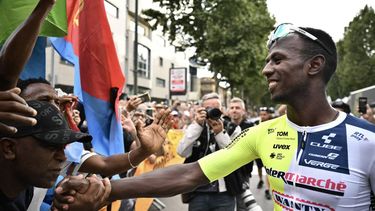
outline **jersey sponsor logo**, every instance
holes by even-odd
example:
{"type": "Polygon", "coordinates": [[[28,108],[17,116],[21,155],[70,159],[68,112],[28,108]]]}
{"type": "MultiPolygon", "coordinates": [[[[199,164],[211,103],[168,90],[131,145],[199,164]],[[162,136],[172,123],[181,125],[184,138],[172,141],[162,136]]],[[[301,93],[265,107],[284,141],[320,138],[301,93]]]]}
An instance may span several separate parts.
{"type": "Polygon", "coordinates": [[[268,130],[268,134],[274,133],[275,132],[275,128],[269,128],[268,130]]]}
{"type": "Polygon", "coordinates": [[[266,171],[267,174],[273,177],[280,179],[282,179],[284,183],[289,185],[298,187],[315,191],[339,196],[343,196],[346,188],[348,188],[347,187],[346,183],[341,181],[339,182],[335,182],[334,180],[328,179],[323,179],[312,177],[302,175],[289,172],[280,171],[270,168],[265,167],[266,171]]]}
{"type": "Polygon", "coordinates": [[[328,153],[327,155],[323,155],[312,153],[308,153],[309,156],[321,158],[326,159],[335,160],[338,156],[339,158],[339,154],[337,153],[328,153]]]}
{"type": "Polygon", "coordinates": [[[328,135],[323,135],[322,138],[323,139],[325,144],[330,144],[332,140],[331,138],[333,138],[337,135],[335,133],[331,133],[328,135]]]}
{"type": "Polygon", "coordinates": [[[277,136],[283,137],[288,136],[288,132],[286,131],[279,131],[278,133],[277,131],[277,136]]]}
{"type": "Polygon", "coordinates": [[[324,205],[319,203],[313,202],[295,197],[280,193],[274,190],[272,190],[273,197],[275,202],[282,207],[287,210],[300,210],[307,211],[305,210],[324,211],[333,211],[335,210],[327,205],[324,205]]]}
{"type": "Polygon", "coordinates": [[[340,167],[340,166],[335,164],[329,163],[313,160],[304,159],[305,164],[313,166],[325,168],[330,169],[336,169],[340,167]]]}
{"type": "Polygon", "coordinates": [[[277,154],[273,152],[270,154],[270,158],[272,159],[277,158],[275,159],[282,160],[285,156],[281,153],[277,153],[277,154]]]}
{"type": "Polygon", "coordinates": [[[359,132],[355,132],[355,133],[350,136],[350,137],[354,138],[358,141],[369,141],[368,138],[364,136],[365,135],[359,132]]]}
{"type": "Polygon", "coordinates": [[[278,149],[289,150],[290,149],[290,145],[280,144],[274,144],[273,147],[274,149],[278,149]]]}
{"type": "Polygon", "coordinates": [[[334,150],[341,151],[342,147],[340,146],[333,145],[320,143],[316,142],[312,142],[314,141],[310,142],[310,145],[316,147],[328,149],[332,149],[334,150]]]}
{"type": "MultiPolygon", "coordinates": [[[[347,141],[349,137],[346,133],[346,128],[344,124],[340,124],[340,125],[334,128],[325,131],[312,133],[308,134],[305,147],[298,162],[299,165],[308,167],[313,168],[321,169],[327,171],[331,171],[337,173],[349,174],[348,152],[348,148],[347,141]]],[[[303,136],[299,135],[299,139],[303,138],[303,136]]],[[[302,140],[298,141],[303,142],[302,140]]]]}

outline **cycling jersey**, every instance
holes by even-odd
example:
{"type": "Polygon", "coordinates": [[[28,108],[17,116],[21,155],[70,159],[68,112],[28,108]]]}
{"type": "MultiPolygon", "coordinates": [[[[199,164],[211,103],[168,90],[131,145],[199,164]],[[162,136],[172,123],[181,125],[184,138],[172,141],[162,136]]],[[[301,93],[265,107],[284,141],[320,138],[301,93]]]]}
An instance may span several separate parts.
{"type": "Polygon", "coordinates": [[[257,158],[261,158],[264,164],[270,182],[275,210],[351,210],[369,210],[371,185],[374,192],[375,188],[375,126],[355,117],[340,112],[336,120],[326,124],[310,127],[301,127],[288,120],[286,116],[279,117],[243,131],[240,135],[236,137],[228,147],[199,160],[200,167],[209,180],[213,181],[226,175],[243,165],[257,158]]]}

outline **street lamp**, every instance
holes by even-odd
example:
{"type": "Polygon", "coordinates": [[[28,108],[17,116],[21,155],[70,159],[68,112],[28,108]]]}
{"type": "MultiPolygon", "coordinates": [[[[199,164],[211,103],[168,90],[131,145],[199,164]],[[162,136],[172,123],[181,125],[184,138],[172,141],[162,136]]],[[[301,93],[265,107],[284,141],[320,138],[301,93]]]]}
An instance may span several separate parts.
{"type": "Polygon", "coordinates": [[[138,83],[137,79],[138,73],[138,0],[135,0],[135,21],[134,44],[134,59],[133,57],[134,62],[133,69],[134,85],[133,89],[134,91],[134,95],[138,94],[138,83]]]}

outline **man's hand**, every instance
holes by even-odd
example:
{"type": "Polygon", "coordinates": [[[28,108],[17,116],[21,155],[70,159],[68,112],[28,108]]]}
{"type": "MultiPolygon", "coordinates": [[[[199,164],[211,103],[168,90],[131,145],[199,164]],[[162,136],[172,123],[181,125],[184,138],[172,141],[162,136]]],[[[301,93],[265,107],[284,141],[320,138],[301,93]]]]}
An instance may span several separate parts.
{"type": "Polygon", "coordinates": [[[195,121],[202,126],[203,126],[207,117],[207,112],[206,112],[204,107],[201,107],[197,108],[195,117],[195,121]]]}
{"type": "Polygon", "coordinates": [[[121,116],[121,122],[123,129],[124,129],[133,136],[136,136],[137,133],[136,128],[133,122],[129,116],[129,113],[126,111],[125,110],[121,116]]]}
{"type": "Polygon", "coordinates": [[[126,111],[130,112],[136,109],[139,105],[143,103],[141,99],[141,98],[134,96],[132,97],[130,97],[128,101],[127,99],[126,106],[126,111]]]}
{"type": "Polygon", "coordinates": [[[61,112],[66,110],[66,106],[68,106],[72,108],[76,108],[75,107],[78,102],[78,98],[77,96],[69,95],[65,95],[57,98],[57,103],[60,107],[61,112]]]}
{"type": "Polygon", "coordinates": [[[372,123],[375,124],[375,120],[373,111],[371,107],[367,104],[366,103],[367,110],[366,108],[366,112],[365,114],[361,114],[363,118],[372,123]]]}
{"type": "Polygon", "coordinates": [[[25,100],[20,97],[19,95],[21,91],[19,88],[14,88],[7,91],[0,91],[0,135],[4,136],[13,134],[17,132],[16,126],[32,126],[36,124],[36,119],[31,117],[34,116],[38,113],[34,109],[28,106],[25,100]]]}
{"type": "Polygon", "coordinates": [[[214,133],[216,135],[223,131],[224,129],[223,123],[220,119],[216,120],[208,119],[207,122],[210,127],[214,133]]]}
{"type": "Polygon", "coordinates": [[[101,180],[94,175],[85,179],[81,176],[74,177],[70,177],[59,184],[55,191],[55,197],[51,210],[73,210],[86,211],[97,210],[104,206],[108,203],[108,198],[111,192],[111,186],[110,182],[107,177],[103,180],[101,180]]]}
{"type": "Polygon", "coordinates": [[[161,110],[156,116],[152,124],[148,126],[144,127],[141,127],[140,124],[135,125],[137,126],[138,137],[141,143],[141,148],[147,153],[151,153],[149,154],[155,153],[162,149],[163,144],[166,138],[166,133],[169,129],[171,126],[170,122],[171,118],[169,115],[171,111],[172,110],[166,109],[168,110],[161,110]]]}

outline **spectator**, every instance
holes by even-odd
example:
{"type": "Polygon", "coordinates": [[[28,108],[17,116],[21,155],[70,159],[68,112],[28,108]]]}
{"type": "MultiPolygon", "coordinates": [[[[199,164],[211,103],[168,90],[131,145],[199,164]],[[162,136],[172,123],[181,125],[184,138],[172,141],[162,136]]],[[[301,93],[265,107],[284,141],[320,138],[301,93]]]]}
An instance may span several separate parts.
{"type": "MultiPolygon", "coordinates": [[[[202,105],[196,111],[195,121],[186,129],[185,134],[178,146],[177,151],[179,155],[186,158],[185,163],[189,163],[197,161],[199,159],[227,146],[230,142],[230,137],[226,132],[221,118],[221,103],[219,97],[215,92],[202,96],[202,105]],[[216,109],[215,117],[209,115],[208,110],[216,109]]],[[[227,180],[222,179],[203,186],[197,187],[194,191],[184,194],[183,195],[183,202],[189,204],[189,211],[200,210],[235,210],[235,195],[243,192],[236,193],[230,192],[230,188],[235,188],[232,180],[230,183],[227,176],[227,180]]]]}
{"type": "MultiPolygon", "coordinates": [[[[272,119],[272,115],[274,110],[270,107],[261,107],[260,106],[259,111],[260,122],[264,122],[272,119]]],[[[261,159],[256,159],[255,162],[256,163],[258,172],[259,180],[257,187],[259,189],[261,189],[262,188],[264,183],[263,178],[263,170],[262,170],[264,166],[261,159]]],[[[269,200],[271,199],[271,195],[269,191],[269,183],[266,177],[266,185],[267,187],[265,191],[265,197],[269,200]]]]}
{"type": "MultiPolygon", "coordinates": [[[[80,163],[68,162],[62,172],[63,177],[66,172],[75,172],[94,173],[102,175],[103,177],[121,173],[135,166],[154,152],[159,151],[162,147],[164,140],[157,142],[150,142],[153,140],[141,139],[141,146],[128,153],[120,154],[107,157],[101,156],[93,152],[87,151],[83,151],[80,163]],[[142,140],[148,140],[145,142],[142,140]],[[129,157],[130,153],[132,157],[129,157]]],[[[24,81],[20,81],[18,85],[22,91],[20,96],[27,100],[38,100],[47,101],[56,106],[60,101],[54,90],[49,83],[49,82],[40,78],[38,79],[29,79],[24,81]]],[[[38,194],[34,194],[40,198],[42,194],[45,194],[46,190],[38,190],[38,194]]],[[[60,104],[60,107],[64,107],[60,104]]],[[[70,153],[68,150],[66,153],[70,153]]]]}
{"type": "MultiPolygon", "coordinates": [[[[249,179],[250,179],[253,168],[253,162],[251,162],[237,170],[241,176],[242,184],[243,182],[242,189],[243,187],[242,193],[236,195],[236,199],[237,211],[253,211],[262,210],[258,204],[257,204],[255,199],[250,189],[249,179]]],[[[245,105],[244,101],[241,99],[236,97],[231,99],[229,106],[228,114],[230,118],[231,123],[235,125],[240,127],[242,131],[255,125],[251,121],[247,120],[245,114],[246,114],[245,105]]],[[[232,134],[228,131],[229,135],[232,134]]]]}
{"type": "MultiPolygon", "coordinates": [[[[17,131],[14,135],[2,136],[0,140],[0,165],[2,170],[2,179],[0,183],[0,210],[5,210],[9,211],[16,210],[26,210],[30,204],[33,194],[33,187],[49,188],[53,185],[59,173],[66,158],[64,153],[64,149],[66,145],[74,141],[81,141],[79,142],[91,141],[92,137],[86,134],[72,131],[57,108],[51,104],[39,101],[27,101],[28,105],[37,111],[36,119],[38,124],[32,126],[18,127],[17,131]]],[[[105,202],[102,197],[104,192],[103,187],[96,198],[101,203],[105,202]]],[[[109,181],[105,180],[105,183],[100,185],[105,185],[109,187],[109,181]]],[[[106,194],[109,194],[109,188],[106,194]]]]}
{"type": "Polygon", "coordinates": [[[350,106],[342,101],[343,100],[339,99],[331,103],[332,107],[336,109],[344,112],[348,114],[352,113],[351,112],[350,106]]]}

